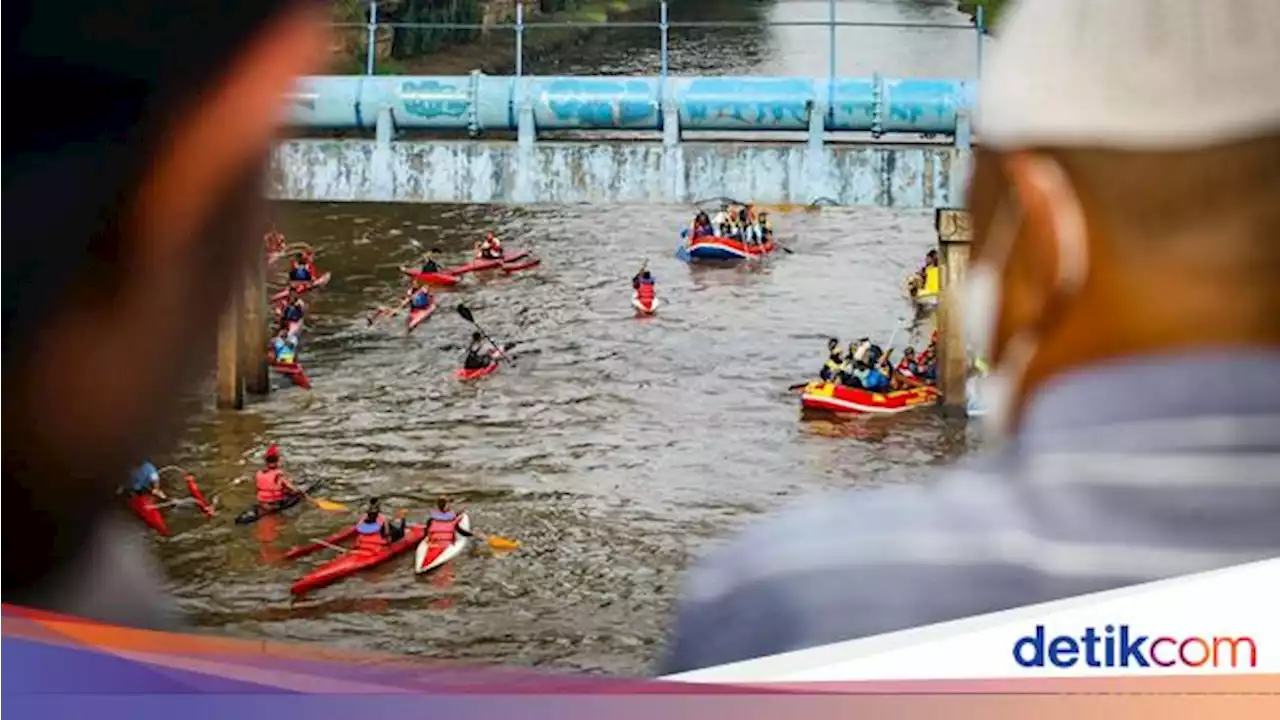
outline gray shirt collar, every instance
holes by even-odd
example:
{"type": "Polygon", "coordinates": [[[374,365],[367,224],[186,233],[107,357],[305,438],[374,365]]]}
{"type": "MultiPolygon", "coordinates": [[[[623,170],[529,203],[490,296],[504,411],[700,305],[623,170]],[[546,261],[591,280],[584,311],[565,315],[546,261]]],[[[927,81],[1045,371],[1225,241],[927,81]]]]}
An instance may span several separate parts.
{"type": "Polygon", "coordinates": [[[1280,418],[1280,351],[1238,349],[1143,357],[1085,367],[1049,381],[1030,401],[1017,437],[1017,445],[1025,450],[1058,443],[1065,437],[1093,434],[1106,428],[1196,418],[1263,420],[1269,417],[1280,418]]]}

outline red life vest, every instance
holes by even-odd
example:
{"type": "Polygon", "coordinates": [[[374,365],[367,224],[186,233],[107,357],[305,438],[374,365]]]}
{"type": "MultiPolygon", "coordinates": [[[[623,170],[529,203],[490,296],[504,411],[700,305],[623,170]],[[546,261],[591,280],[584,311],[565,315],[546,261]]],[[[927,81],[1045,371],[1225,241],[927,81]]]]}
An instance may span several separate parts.
{"type": "Polygon", "coordinates": [[[654,301],[656,290],[656,286],[651,283],[645,283],[642,281],[636,290],[637,298],[642,304],[649,305],[654,301]]]}
{"type": "Polygon", "coordinates": [[[282,473],[279,469],[264,469],[257,472],[255,476],[255,483],[257,494],[257,503],[262,504],[271,504],[285,500],[288,496],[281,483],[282,473]]]}
{"type": "Polygon", "coordinates": [[[378,531],[367,533],[357,532],[354,547],[355,551],[374,551],[382,549],[388,545],[387,540],[382,536],[381,529],[385,523],[385,518],[379,514],[377,523],[378,531]]]}
{"type": "Polygon", "coordinates": [[[456,529],[460,521],[460,516],[456,515],[452,520],[443,520],[434,518],[430,519],[427,528],[427,538],[430,544],[450,545],[455,541],[456,535],[456,529]]]}

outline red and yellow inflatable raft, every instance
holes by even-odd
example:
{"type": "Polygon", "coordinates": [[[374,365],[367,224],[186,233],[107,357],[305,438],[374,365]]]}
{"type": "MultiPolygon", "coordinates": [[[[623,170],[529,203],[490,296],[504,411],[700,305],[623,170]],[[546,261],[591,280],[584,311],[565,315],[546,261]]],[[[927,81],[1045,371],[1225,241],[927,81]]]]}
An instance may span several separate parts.
{"type": "Polygon", "coordinates": [[[893,414],[937,403],[941,393],[933,386],[924,386],[885,393],[878,393],[815,380],[804,387],[801,397],[802,408],[840,413],[865,414],[893,414]]]}

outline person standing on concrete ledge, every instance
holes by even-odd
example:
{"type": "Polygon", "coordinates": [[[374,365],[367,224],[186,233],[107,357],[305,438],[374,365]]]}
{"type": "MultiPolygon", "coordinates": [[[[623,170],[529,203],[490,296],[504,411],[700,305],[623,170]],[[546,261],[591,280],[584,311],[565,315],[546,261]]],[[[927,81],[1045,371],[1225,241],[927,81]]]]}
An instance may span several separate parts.
{"type": "MultiPolygon", "coordinates": [[[[1026,0],[1011,10],[983,76],[976,128],[980,141],[969,200],[976,233],[965,315],[974,324],[973,346],[992,362],[992,383],[984,389],[997,448],[927,487],[896,487],[826,499],[755,525],[736,542],[709,555],[689,576],[664,671],[677,673],[1280,556],[1280,298],[1280,242],[1280,3],[1275,0],[1026,0]]],[[[712,671],[687,677],[715,680],[712,671]]]]}
{"type": "Polygon", "coordinates": [[[6,602],[117,623],[158,626],[177,620],[155,569],[132,528],[117,521],[115,487],[141,455],[157,452],[179,427],[185,391],[206,376],[220,316],[249,265],[263,254],[259,231],[266,206],[261,194],[273,135],[289,110],[287,95],[297,78],[322,66],[329,44],[327,4],[311,0],[64,0],[55,3],[18,0],[5,6],[12,38],[3,48],[5,83],[12,97],[40,98],[39,108],[5,119],[4,168],[5,243],[4,266],[4,496],[3,591],[6,602]]]}

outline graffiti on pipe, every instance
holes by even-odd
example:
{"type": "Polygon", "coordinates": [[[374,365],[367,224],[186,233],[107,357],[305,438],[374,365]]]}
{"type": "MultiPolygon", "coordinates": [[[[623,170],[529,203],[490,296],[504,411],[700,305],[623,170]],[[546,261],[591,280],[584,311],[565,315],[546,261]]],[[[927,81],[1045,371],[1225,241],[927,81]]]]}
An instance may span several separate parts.
{"type": "Polygon", "coordinates": [[[643,80],[615,81],[595,78],[584,80],[566,78],[547,82],[537,88],[538,106],[550,113],[559,127],[618,128],[652,125],[656,122],[657,107],[655,91],[651,84],[643,80]]]}
{"type": "Polygon", "coordinates": [[[447,118],[462,118],[471,107],[469,89],[433,80],[414,80],[401,82],[400,93],[405,111],[411,115],[422,119],[447,118]]]}

